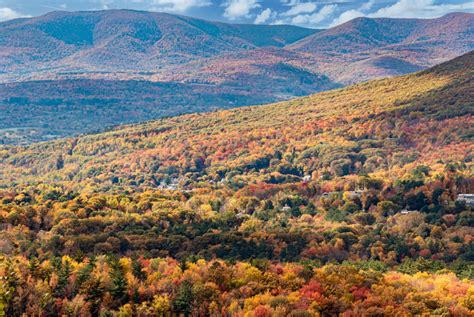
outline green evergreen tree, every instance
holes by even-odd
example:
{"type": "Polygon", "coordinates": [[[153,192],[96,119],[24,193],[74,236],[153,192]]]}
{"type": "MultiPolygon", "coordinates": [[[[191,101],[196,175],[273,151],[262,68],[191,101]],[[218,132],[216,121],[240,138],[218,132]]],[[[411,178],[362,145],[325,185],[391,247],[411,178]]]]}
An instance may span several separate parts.
{"type": "Polygon", "coordinates": [[[78,271],[74,287],[74,295],[76,295],[85,283],[91,278],[91,274],[95,266],[94,262],[89,262],[89,263],[80,269],[78,271]]]}
{"type": "Polygon", "coordinates": [[[193,297],[192,286],[190,282],[188,281],[184,281],[179,287],[177,294],[173,302],[173,307],[176,312],[184,314],[186,317],[190,315],[192,308],[193,297]]]}
{"type": "Polygon", "coordinates": [[[98,278],[91,277],[82,285],[80,293],[85,294],[86,301],[91,304],[91,311],[92,316],[99,316],[100,307],[105,290],[102,284],[102,281],[98,278]]]}
{"type": "Polygon", "coordinates": [[[28,268],[32,277],[36,278],[40,278],[41,274],[40,264],[39,260],[35,257],[34,257],[30,259],[28,266],[28,268]]]}
{"type": "Polygon", "coordinates": [[[112,283],[110,290],[110,292],[114,299],[118,301],[122,305],[127,299],[127,288],[128,284],[125,275],[125,271],[123,265],[117,260],[113,258],[110,263],[111,269],[110,275],[112,283]]]}
{"type": "Polygon", "coordinates": [[[16,312],[15,308],[20,308],[15,306],[13,302],[16,293],[16,289],[19,281],[13,268],[13,264],[10,259],[7,259],[1,256],[0,261],[0,265],[5,267],[3,276],[0,276],[0,316],[15,316],[16,312]]]}
{"type": "Polygon", "coordinates": [[[54,290],[54,295],[57,297],[64,297],[68,295],[66,289],[69,284],[69,278],[71,275],[72,271],[71,267],[70,262],[66,260],[63,264],[60,264],[57,274],[58,276],[58,282],[54,290]]]}
{"type": "Polygon", "coordinates": [[[143,281],[146,277],[146,275],[144,271],[143,270],[143,266],[141,262],[136,258],[133,258],[132,261],[132,271],[134,276],[141,281],[143,281]]]}

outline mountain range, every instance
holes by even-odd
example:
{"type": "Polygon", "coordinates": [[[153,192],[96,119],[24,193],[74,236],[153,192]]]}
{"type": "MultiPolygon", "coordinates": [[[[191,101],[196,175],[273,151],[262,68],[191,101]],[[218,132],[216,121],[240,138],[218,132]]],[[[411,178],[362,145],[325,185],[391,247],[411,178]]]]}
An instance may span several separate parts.
{"type": "Polygon", "coordinates": [[[283,25],[243,25],[212,22],[176,15],[125,10],[112,10],[95,12],[54,12],[43,16],[0,23],[0,142],[22,144],[101,130],[114,125],[144,121],[166,116],[280,101],[378,78],[401,75],[421,70],[465,53],[474,49],[474,15],[466,13],[450,14],[437,19],[379,19],[359,18],[327,30],[315,30],[283,25]]]}
{"type": "Polygon", "coordinates": [[[292,26],[236,25],[210,22],[186,17],[167,14],[124,10],[107,11],[70,13],[66,12],[54,12],[37,18],[16,20],[0,24],[1,35],[0,44],[4,53],[2,57],[2,73],[19,74],[29,73],[96,72],[100,73],[131,72],[157,72],[198,59],[267,46],[284,47],[317,31],[292,26]]]}
{"type": "MultiPolygon", "coordinates": [[[[459,41],[443,39],[446,30],[433,33],[446,44],[435,44],[425,36],[409,49],[385,48],[402,41],[394,33],[400,26],[390,28],[385,20],[357,19],[350,24],[382,23],[390,38],[381,37],[374,24],[362,35],[353,29],[336,40],[347,53],[329,53],[336,45],[323,32],[342,34],[351,24],[309,35],[299,40],[277,37],[269,43],[252,36],[229,39],[232,50],[243,42],[263,45],[199,59],[194,56],[166,56],[176,80],[152,80],[148,74],[131,80],[130,70],[105,76],[78,75],[8,82],[1,85],[0,124],[15,127],[1,133],[20,144],[97,130],[107,130],[26,145],[0,145],[0,316],[302,316],[474,316],[474,213],[472,207],[474,159],[474,50],[428,69],[400,76],[373,80],[270,104],[224,109],[271,99],[282,99],[314,89],[328,89],[344,85],[332,79],[338,72],[317,73],[309,68],[345,65],[347,77],[358,81],[358,66],[377,78],[386,69],[400,69],[399,51],[429,62],[456,51],[456,43],[471,40],[463,34],[459,41]],[[325,55],[306,51],[316,43],[327,46],[325,55]],[[195,83],[185,81],[193,71],[201,76],[195,83]],[[145,119],[150,121],[122,125],[145,119]]],[[[56,42],[95,43],[88,29],[69,35],[64,27],[55,25],[56,42]]],[[[143,38],[152,52],[154,38],[126,26],[129,34],[115,39],[122,46],[143,38]]],[[[53,63],[54,58],[77,47],[67,43],[68,49],[46,50],[33,57],[41,63],[53,63]]],[[[402,73],[424,68],[404,59],[402,73]]],[[[130,69],[141,65],[133,52],[128,58],[130,69]]],[[[81,62],[94,60],[102,55],[92,52],[81,62]]],[[[6,23],[17,26],[32,20],[19,20],[6,23]]],[[[118,52],[125,55],[133,50],[123,47],[118,52]]]]}

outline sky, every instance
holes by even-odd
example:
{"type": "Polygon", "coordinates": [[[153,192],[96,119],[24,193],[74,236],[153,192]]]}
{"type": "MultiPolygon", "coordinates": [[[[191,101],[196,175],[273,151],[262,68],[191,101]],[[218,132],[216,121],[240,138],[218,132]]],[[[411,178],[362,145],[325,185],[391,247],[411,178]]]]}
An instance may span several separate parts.
{"type": "Polygon", "coordinates": [[[52,11],[74,11],[116,9],[131,9],[175,13],[209,20],[238,23],[273,24],[289,24],[314,28],[325,28],[335,26],[357,17],[428,18],[438,17],[453,12],[469,12],[474,13],[474,0],[336,0],[332,1],[320,0],[0,0],[0,21],[10,20],[15,18],[37,16],[52,11]]]}

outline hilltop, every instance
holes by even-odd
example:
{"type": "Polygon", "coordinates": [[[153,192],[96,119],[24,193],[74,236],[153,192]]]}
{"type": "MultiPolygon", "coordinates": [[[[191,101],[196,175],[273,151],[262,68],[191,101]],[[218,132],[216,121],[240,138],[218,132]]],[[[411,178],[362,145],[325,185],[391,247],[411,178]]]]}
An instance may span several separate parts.
{"type": "Polygon", "coordinates": [[[370,54],[373,50],[380,51],[390,47],[397,51],[414,44],[430,49],[432,54],[436,54],[440,47],[449,44],[454,44],[453,51],[461,51],[473,45],[472,35],[474,31],[474,25],[473,14],[467,13],[452,13],[436,19],[403,19],[381,18],[357,18],[333,28],[308,36],[298,42],[288,45],[293,49],[299,51],[332,54],[348,53],[353,54],[365,52],[370,54]]]}
{"type": "MultiPolygon", "coordinates": [[[[235,60],[244,65],[262,65],[250,57],[256,54],[267,55],[266,67],[269,74],[273,74],[271,68],[281,62],[315,74],[328,75],[333,82],[349,84],[380,77],[408,73],[404,63],[421,68],[426,68],[468,52],[474,48],[474,14],[464,13],[455,13],[434,19],[357,18],[338,26],[325,30],[316,30],[284,25],[245,25],[214,22],[163,13],[126,10],[110,10],[91,12],[53,12],[43,16],[0,23],[0,46],[4,52],[1,57],[0,81],[7,82],[34,80],[83,78],[96,79],[142,79],[154,81],[170,81],[177,78],[181,81],[207,83],[222,79],[221,74],[227,72],[227,61],[235,60]],[[214,64],[212,71],[200,72],[209,62],[214,64]],[[359,74],[348,75],[342,73],[348,69],[353,69],[359,74]],[[383,63],[383,57],[391,59],[389,63],[383,63]],[[280,56],[284,60],[271,58],[275,55],[280,56]],[[365,67],[357,67],[363,60],[365,67]]],[[[237,80],[241,86],[246,79],[245,75],[255,74],[250,66],[241,70],[242,77],[237,80]]]]}
{"type": "Polygon", "coordinates": [[[470,51],[474,49],[474,14],[466,13],[453,13],[439,18],[429,19],[357,18],[336,27],[309,36],[288,46],[288,49],[309,54],[315,54],[328,61],[323,62],[319,69],[335,81],[349,84],[375,78],[400,75],[435,65],[470,51]]]}
{"type": "Polygon", "coordinates": [[[0,23],[0,46],[3,49],[1,72],[35,73],[53,69],[52,73],[71,72],[96,72],[144,71],[151,72],[200,58],[210,57],[225,53],[247,50],[265,46],[282,47],[317,31],[291,26],[234,25],[207,21],[163,13],[126,10],[111,10],[91,12],[53,12],[43,16],[0,23]]]}
{"type": "Polygon", "coordinates": [[[43,16],[0,23],[0,110],[0,143],[13,144],[26,144],[104,130],[118,124],[134,123],[168,116],[276,102],[378,78],[397,76],[421,70],[473,50],[473,14],[452,14],[436,19],[377,19],[359,18],[327,30],[313,30],[291,26],[225,24],[169,14],[126,10],[112,10],[92,12],[53,12],[43,16]]]}

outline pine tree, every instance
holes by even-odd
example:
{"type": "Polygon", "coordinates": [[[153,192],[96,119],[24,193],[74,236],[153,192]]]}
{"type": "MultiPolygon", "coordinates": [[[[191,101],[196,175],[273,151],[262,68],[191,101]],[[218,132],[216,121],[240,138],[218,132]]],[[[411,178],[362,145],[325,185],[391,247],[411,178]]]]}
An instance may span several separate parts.
{"type": "Polygon", "coordinates": [[[184,281],[180,286],[178,290],[177,294],[173,302],[173,307],[176,312],[184,314],[185,316],[189,316],[191,312],[192,308],[193,297],[192,286],[190,282],[188,281],[184,281]]]}
{"type": "Polygon", "coordinates": [[[110,262],[111,270],[110,275],[112,283],[110,290],[110,292],[114,299],[118,301],[122,305],[127,299],[127,288],[128,284],[125,275],[125,271],[123,266],[118,260],[114,259],[110,262]]]}
{"type": "Polygon", "coordinates": [[[91,278],[91,274],[95,266],[95,264],[91,262],[89,262],[89,263],[80,269],[79,268],[75,282],[74,290],[75,296],[77,293],[87,281],[91,278]]]}
{"type": "Polygon", "coordinates": [[[10,259],[1,256],[0,261],[0,265],[5,267],[4,273],[0,278],[0,316],[15,316],[15,305],[11,302],[13,302],[16,291],[18,284],[18,279],[15,272],[13,268],[13,264],[10,259]]]}
{"type": "Polygon", "coordinates": [[[39,278],[41,275],[40,263],[38,259],[35,257],[34,257],[30,259],[28,266],[28,268],[32,277],[35,278],[39,278]]]}
{"type": "Polygon", "coordinates": [[[103,296],[105,292],[104,286],[103,288],[100,278],[91,277],[81,286],[81,294],[85,294],[85,298],[87,302],[91,304],[91,312],[92,316],[98,316],[103,296]]]}
{"type": "Polygon", "coordinates": [[[187,265],[186,258],[185,260],[184,258],[180,260],[179,265],[180,268],[183,273],[188,267],[188,263],[187,265]]]}
{"type": "Polygon", "coordinates": [[[144,271],[143,270],[143,266],[141,262],[138,259],[134,258],[132,260],[132,271],[134,276],[141,281],[143,281],[146,277],[146,275],[144,271]]]}
{"type": "Polygon", "coordinates": [[[71,275],[72,270],[71,269],[70,263],[67,259],[64,263],[65,264],[60,264],[57,272],[58,278],[58,282],[54,290],[54,295],[57,297],[63,297],[67,296],[67,294],[66,289],[69,283],[69,278],[71,275]]]}

